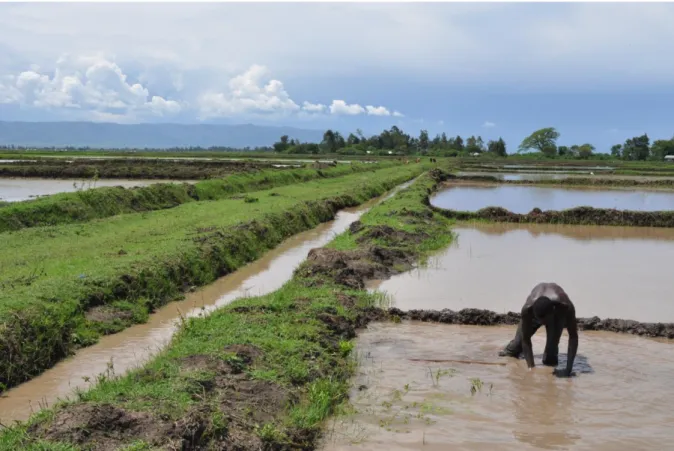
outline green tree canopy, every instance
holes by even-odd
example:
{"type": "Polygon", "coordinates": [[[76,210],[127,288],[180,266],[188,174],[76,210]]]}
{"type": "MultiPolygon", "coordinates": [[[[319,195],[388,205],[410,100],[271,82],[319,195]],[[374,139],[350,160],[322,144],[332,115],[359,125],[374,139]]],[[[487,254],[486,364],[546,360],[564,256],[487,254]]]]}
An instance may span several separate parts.
{"type": "Polygon", "coordinates": [[[537,130],[523,140],[519,147],[518,152],[522,152],[531,149],[535,149],[543,153],[547,156],[553,156],[557,153],[556,142],[560,135],[555,128],[550,127],[537,130]]]}

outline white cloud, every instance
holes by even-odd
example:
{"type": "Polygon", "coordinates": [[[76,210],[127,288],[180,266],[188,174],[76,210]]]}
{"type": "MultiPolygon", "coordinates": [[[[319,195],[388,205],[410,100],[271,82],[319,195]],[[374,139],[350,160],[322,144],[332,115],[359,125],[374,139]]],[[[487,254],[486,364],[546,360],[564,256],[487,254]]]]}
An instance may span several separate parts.
{"type": "Polygon", "coordinates": [[[337,115],[353,115],[391,116],[390,110],[383,106],[362,106],[356,103],[348,104],[342,100],[333,100],[329,107],[325,104],[303,101],[300,105],[292,99],[281,81],[272,77],[267,67],[255,63],[241,73],[230,78],[225,84],[225,88],[196,89],[186,83],[182,73],[161,68],[155,71],[143,69],[137,77],[139,82],[132,82],[119,65],[101,55],[77,56],[65,55],[59,58],[51,75],[33,69],[0,78],[0,103],[16,104],[40,109],[77,111],[93,120],[105,120],[126,121],[147,116],[164,117],[187,112],[193,109],[194,116],[202,119],[222,117],[244,118],[251,116],[281,117],[296,114],[300,117],[310,118],[328,114],[337,115]],[[148,84],[172,92],[181,99],[173,100],[150,92],[148,84]]]}
{"type": "Polygon", "coordinates": [[[398,111],[394,111],[393,114],[394,117],[400,117],[400,118],[404,117],[404,115],[398,111]]]}
{"type": "Polygon", "coordinates": [[[363,114],[378,116],[390,116],[390,112],[386,107],[362,106],[358,104],[348,104],[342,100],[333,100],[329,107],[323,104],[303,101],[301,107],[291,98],[281,81],[271,78],[269,70],[264,66],[255,64],[243,73],[231,79],[226,92],[210,91],[201,95],[199,99],[199,104],[202,118],[261,114],[274,115],[286,115],[294,113],[306,113],[314,115],[328,112],[333,115],[348,115],[353,116],[363,114]]]}
{"type": "Polygon", "coordinates": [[[496,124],[492,122],[488,121],[485,121],[482,126],[484,128],[492,128],[496,126],[496,124]]]}
{"type": "Polygon", "coordinates": [[[314,104],[310,102],[304,101],[302,106],[302,110],[307,112],[314,113],[321,113],[325,112],[327,108],[326,105],[320,104],[314,104]]]}
{"type": "Polygon", "coordinates": [[[382,106],[376,107],[368,105],[367,107],[366,105],[366,110],[368,115],[379,116],[390,116],[391,112],[386,108],[382,106]]]}
{"type": "Polygon", "coordinates": [[[365,113],[366,110],[359,104],[348,104],[343,100],[333,100],[330,106],[330,110],[331,114],[338,115],[357,115],[365,113]]]}
{"type": "Polygon", "coordinates": [[[300,107],[291,99],[284,87],[283,83],[275,79],[271,79],[267,67],[255,64],[243,73],[231,79],[228,83],[228,92],[208,92],[201,95],[199,101],[203,117],[214,117],[231,116],[260,113],[264,114],[275,113],[289,113],[298,111],[300,107]]]}
{"type": "Polygon", "coordinates": [[[31,70],[21,72],[15,76],[7,76],[5,82],[0,85],[0,102],[17,104],[44,109],[56,109],[60,108],[84,110],[101,113],[116,114],[127,114],[146,113],[158,115],[175,114],[181,111],[180,103],[157,96],[151,96],[146,88],[138,83],[130,83],[120,67],[115,63],[100,56],[73,57],[69,55],[65,55],[58,59],[53,76],[38,72],[39,67],[33,66],[31,70]]]}

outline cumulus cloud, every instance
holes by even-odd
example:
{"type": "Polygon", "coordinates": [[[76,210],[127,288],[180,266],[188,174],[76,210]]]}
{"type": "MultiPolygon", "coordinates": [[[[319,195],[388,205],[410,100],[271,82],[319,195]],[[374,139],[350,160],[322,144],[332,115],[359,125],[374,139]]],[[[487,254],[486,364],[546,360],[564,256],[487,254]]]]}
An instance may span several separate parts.
{"type": "Polygon", "coordinates": [[[147,113],[161,116],[180,112],[181,106],[178,102],[158,96],[151,96],[148,90],[141,84],[128,82],[127,76],[117,64],[100,56],[76,57],[65,55],[57,61],[55,70],[52,76],[40,72],[39,67],[34,66],[29,70],[6,77],[4,82],[0,84],[0,102],[46,109],[64,108],[82,110],[110,114],[120,114],[147,113]]]}
{"type": "MultiPolygon", "coordinates": [[[[354,116],[364,114],[372,116],[392,116],[390,110],[383,106],[376,106],[368,105],[364,107],[357,103],[349,104],[345,100],[334,99],[329,106],[304,100],[300,105],[294,101],[286,90],[282,82],[271,77],[270,71],[264,66],[255,64],[243,73],[232,78],[227,84],[227,89],[223,91],[210,91],[201,95],[198,101],[202,118],[213,117],[230,117],[240,115],[286,115],[296,113],[304,113],[312,116],[324,114],[354,116]]],[[[396,111],[393,115],[403,116],[396,111]]]]}
{"type": "Polygon", "coordinates": [[[314,113],[321,113],[325,112],[327,108],[326,105],[320,104],[315,104],[310,102],[304,101],[303,103],[302,110],[307,112],[314,113]]]}
{"type": "Polygon", "coordinates": [[[488,121],[485,121],[482,126],[484,128],[491,128],[495,127],[496,124],[492,122],[488,121]]]}
{"type": "Polygon", "coordinates": [[[257,64],[251,66],[247,71],[231,79],[228,83],[228,92],[208,92],[201,95],[199,101],[203,116],[207,117],[224,116],[232,116],[249,113],[286,113],[298,111],[300,108],[290,97],[281,81],[270,78],[268,68],[257,64]]]}
{"type": "Polygon", "coordinates": [[[348,104],[343,100],[334,100],[330,106],[330,110],[331,114],[340,115],[357,115],[365,113],[366,110],[359,104],[348,104]]]}
{"type": "Polygon", "coordinates": [[[404,115],[398,111],[394,111],[393,114],[394,117],[404,117],[404,115]]]}
{"type": "Polygon", "coordinates": [[[255,63],[241,73],[232,77],[220,88],[185,85],[183,74],[177,69],[171,73],[165,68],[154,71],[144,69],[136,72],[136,78],[128,76],[117,63],[102,56],[77,56],[65,55],[58,59],[52,72],[41,71],[35,64],[28,70],[0,78],[0,104],[15,104],[48,110],[62,110],[78,112],[78,117],[85,117],[92,120],[113,120],[118,122],[145,116],[164,117],[187,113],[201,119],[226,117],[243,119],[252,116],[281,117],[292,115],[311,117],[330,115],[354,116],[358,115],[403,117],[400,113],[381,106],[350,104],[342,100],[334,100],[328,105],[310,101],[296,102],[290,95],[281,81],[273,77],[267,67],[255,63]],[[180,98],[175,100],[167,98],[166,94],[180,98]]]}
{"type": "Polygon", "coordinates": [[[381,116],[390,116],[391,112],[386,108],[382,106],[376,107],[368,105],[369,106],[366,106],[367,113],[368,115],[381,116]]]}

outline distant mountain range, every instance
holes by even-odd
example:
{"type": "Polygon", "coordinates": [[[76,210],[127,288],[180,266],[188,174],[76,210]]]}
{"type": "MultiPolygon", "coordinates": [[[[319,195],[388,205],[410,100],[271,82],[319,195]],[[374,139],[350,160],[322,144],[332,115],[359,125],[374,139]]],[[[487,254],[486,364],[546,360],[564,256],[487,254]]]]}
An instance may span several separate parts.
{"type": "Polygon", "coordinates": [[[126,124],[83,122],[0,122],[0,145],[10,145],[38,147],[63,147],[67,146],[101,148],[138,148],[205,147],[218,146],[238,148],[270,146],[282,136],[287,135],[292,139],[297,139],[303,142],[318,142],[322,140],[323,131],[288,127],[260,126],[250,124],[242,125],[207,124],[126,124]]]}

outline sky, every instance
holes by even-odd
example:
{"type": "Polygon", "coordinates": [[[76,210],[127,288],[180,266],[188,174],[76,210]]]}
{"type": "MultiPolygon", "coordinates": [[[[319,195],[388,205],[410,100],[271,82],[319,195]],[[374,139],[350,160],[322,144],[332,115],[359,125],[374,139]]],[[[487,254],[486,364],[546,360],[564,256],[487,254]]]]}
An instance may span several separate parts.
{"type": "Polygon", "coordinates": [[[560,132],[559,145],[591,143],[602,152],[632,136],[648,133],[652,140],[674,137],[674,4],[660,3],[156,3],[133,4],[125,3],[4,3],[0,5],[0,120],[27,121],[79,120],[127,123],[156,122],[286,125],[304,128],[377,133],[394,125],[416,135],[421,129],[451,135],[480,135],[486,140],[504,137],[511,152],[532,130],[552,126],[560,132]]]}

